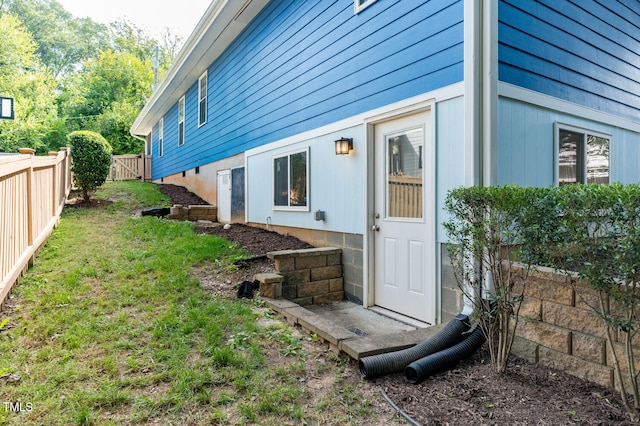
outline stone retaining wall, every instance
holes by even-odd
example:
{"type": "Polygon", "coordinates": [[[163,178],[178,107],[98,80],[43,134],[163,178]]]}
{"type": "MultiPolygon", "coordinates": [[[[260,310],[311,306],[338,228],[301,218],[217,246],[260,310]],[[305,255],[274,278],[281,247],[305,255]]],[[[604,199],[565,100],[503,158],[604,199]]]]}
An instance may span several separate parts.
{"type": "Polygon", "coordinates": [[[277,232],[281,234],[293,236],[316,247],[327,247],[340,248],[342,251],[342,266],[344,293],[345,299],[349,300],[361,306],[364,299],[363,259],[364,253],[363,246],[364,242],[363,235],[322,230],[273,225],[252,222],[246,224],[253,226],[277,232]]]}
{"type": "MultiPolygon", "coordinates": [[[[611,388],[619,386],[614,379],[613,363],[606,339],[606,330],[586,303],[595,303],[594,295],[584,283],[555,273],[550,268],[540,268],[530,274],[525,293],[525,297],[521,308],[516,340],[512,352],[519,357],[551,367],[611,388]]],[[[623,354],[623,343],[615,343],[617,353],[623,354]]],[[[621,332],[616,338],[618,342],[622,342],[623,337],[621,332]]]]}
{"type": "Polygon", "coordinates": [[[342,273],[342,250],[334,247],[325,247],[299,250],[289,250],[266,253],[269,258],[275,260],[276,269],[283,278],[281,292],[282,297],[290,300],[302,306],[344,300],[344,283],[342,273]]]}

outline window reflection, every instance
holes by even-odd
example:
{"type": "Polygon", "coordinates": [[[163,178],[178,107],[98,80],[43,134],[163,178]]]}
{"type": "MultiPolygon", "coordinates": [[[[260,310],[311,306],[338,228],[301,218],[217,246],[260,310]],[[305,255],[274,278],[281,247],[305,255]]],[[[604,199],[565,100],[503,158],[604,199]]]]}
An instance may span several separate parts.
{"type": "Polygon", "coordinates": [[[607,138],[569,130],[565,129],[559,129],[559,145],[558,158],[559,174],[558,179],[560,185],[575,183],[585,183],[608,184],[610,179],[610,140],[607,138]]]}

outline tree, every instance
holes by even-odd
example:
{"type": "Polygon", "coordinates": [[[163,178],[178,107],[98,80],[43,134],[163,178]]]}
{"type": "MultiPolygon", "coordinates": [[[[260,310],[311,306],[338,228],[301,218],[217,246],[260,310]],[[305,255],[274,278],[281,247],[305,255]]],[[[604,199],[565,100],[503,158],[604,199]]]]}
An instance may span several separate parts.
{"type": "Polygon", "coordinates": [[[72,129],[89,129],[102,134],[112,144],[115,154],[140,153],[142,149],[141,142],[129,135],[129,129],[150,93],[153,80],[152,66],[150,60],[143,61],[131,53],[119,53],[112,50],[105,50],[96,59],[86,63],[86,72],[76,77],[74,84],[68,88],[62,96],[62,107],[65,116],[69,117],[68,127],[72,129]]]}
{"type": "Polygon", "coordinates": [[[9,0],[8,5],[8,11],[21,19],[27,29],[32,35],[37,45],[36,54],[54,77],[63,79],[66,75],[75,72],[80,64],[87,59],[96,56],[98,52],[109,47],[109,38],[107,26],[95,22],[88,18],[74,18],[57,0],[9,0]]]}
{"type": "Polygon", "coordinates": [[[159,43],[133,24],[124,20],[106,26],[85,18],[74,18],[57,0],[4,0],[0,5],[4,27],[0,27],[0,95],[13,96],[16,100],[16,121],[0,123],[0,150],[14,151],[21,146],[33,147],[39,151],[56,150],[65,143],[69,132],[77,130],[91,130],[99,133],[109,140],[116,154],[137,153],[143,151],[143,144],[129,134],[129,128],[151,93],[154,81],[154,63],[157,59],[158,76],[163,76],[177,52],[181,39],[167,31],[163,34],[159,43]]]}
{"type": "Polygon", "coordinates": [[[35,53],[37,46],[18,18],[12,14],[4,13],[0,17],[0,94],[15,98],[15,120],[6,120],[0,121],[0,151],[14,152],[20,147],[30,147],[41,152],[46,150],[43,140],[51,124],[57,117],[57,110],[55,100],[55,94],[56,82],[42,65],[35,53]]]}
{"type": "Polygon", "coordinates": [[[100,134],[89,131],[76,131],[69,134],[68,138],[71,147],[72,167],[73,176],[75,185],[83,191],[83,197],[85,202],[90,202],[90,194],[103,184],[108,176],[110,170],[112,149],[108,142],[100,134]]]}

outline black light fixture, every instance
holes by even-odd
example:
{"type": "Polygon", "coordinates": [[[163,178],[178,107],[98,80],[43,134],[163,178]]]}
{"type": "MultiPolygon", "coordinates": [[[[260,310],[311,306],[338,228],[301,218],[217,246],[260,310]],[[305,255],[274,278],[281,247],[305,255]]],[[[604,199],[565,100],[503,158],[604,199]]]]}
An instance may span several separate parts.
{"type": "Polygon", "coordinates": [[[336,155],[345,155],[349,154],[350,151],[353,150],[353,139],[351,138],[347,138],[341,137],[341,138],[335,141],[335,151],[336,155]]]}

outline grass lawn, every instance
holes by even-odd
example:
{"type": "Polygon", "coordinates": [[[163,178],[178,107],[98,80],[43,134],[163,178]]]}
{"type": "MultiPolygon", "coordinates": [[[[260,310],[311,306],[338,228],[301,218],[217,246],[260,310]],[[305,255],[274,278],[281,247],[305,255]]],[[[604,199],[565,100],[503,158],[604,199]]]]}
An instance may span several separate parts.
{"type": "Polygon", "coordinates": [[[191,272],[193,267],[206,265],[220,271],[231,269],[233,261],[247,255],[224,239],[209,235],[195,235],[192,224],[132,215],[138,209],[168,205],[169,201],[151,184],[133,182],[109,183],[92,197],[113,200],[113,204],[92,208],[66,208],[58,226],[35,262],[15,289],[9,308],[0,314],[0,380],[0,424],[14,425],[207,424],[372,424],[380,421],[357,381],[347,381],[342,373],[351,363],[327,353],[320,345],[287,326],[257,301],[236,300],[232,297],[213,297],[205,291],[191,272]]]}

